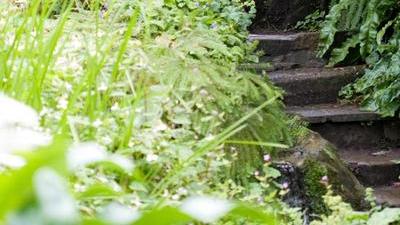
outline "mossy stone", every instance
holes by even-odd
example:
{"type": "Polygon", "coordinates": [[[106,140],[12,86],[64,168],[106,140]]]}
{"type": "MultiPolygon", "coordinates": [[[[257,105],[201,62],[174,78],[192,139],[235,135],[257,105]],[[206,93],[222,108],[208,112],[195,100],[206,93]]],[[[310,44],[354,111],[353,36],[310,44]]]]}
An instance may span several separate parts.
{"type": "Polygon", "coordinates": [[[308,200],[309,207],[312,212],[318,214],[323,214],[327,213],[327,208],[324,203],[323,197],[327,192],[326,186],[321,182],[321,178],[327,175],[327,169],[322,165],[318,162],[314,160],[308,159],[304,165],[304,182],[305,194],[308,200]]]}
{"type": "MultiPolygon", "coordinates": [[[[327,183],[332,187],[335,194],[342,196],[344,200],[351,204],[356,209],[363,209],[367,207],[365,199],[365,189],[337,154],[337,150],[333,145],[323,138],[317,133],[310,131],[308,135],[304,137],[296,147],[289,151],[281,155],[281,164],[292,168],[290,174],[284,171],[280,172],[286,176],[282,178],[289,182],[291,191],[289,194],[290,198],[296,199],[297,207],[307,208],[313,213],[326,213],[327,210],[322,201],[322,197],[326,192],[326,185],[321,179],[326,175],[328,179],[327,183]]],[[[286,199],[290,202],[292,200],[286,199]]]]}

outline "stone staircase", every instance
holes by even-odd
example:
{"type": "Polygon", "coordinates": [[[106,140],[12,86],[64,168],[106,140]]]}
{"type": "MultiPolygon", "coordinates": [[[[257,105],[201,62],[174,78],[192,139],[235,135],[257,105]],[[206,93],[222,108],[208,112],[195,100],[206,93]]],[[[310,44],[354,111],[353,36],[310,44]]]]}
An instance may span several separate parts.
{"type": "Polygon", "coordinates": [[[400,206],[400,165],[394,161],[400,160],[400,121],[393,119],[385,119],[374,113],[362,111],[357,105],[349,105],[341,104],[338,100],[338,92],[344,86],[352,82],[363,73],[364,66],[352,66],[336,68],[324,68],[324,61],[316,57],[315,53],[318,43],[318,33],[271,33],[264,35],[251,35],[250,40],[259,42],[259,48],[266,53],[261,59],[260,63],[243,65],[243,67],[261,74],[267,74],[275,84],[285,90],[286,94],[285,101],[288,113],[297,115],[309,122],[311,129],[321,134],[321,136],[333,143],[339,150],[339,154],[363,185],[374,188],[378,203],[393,206],[400,206]]]}

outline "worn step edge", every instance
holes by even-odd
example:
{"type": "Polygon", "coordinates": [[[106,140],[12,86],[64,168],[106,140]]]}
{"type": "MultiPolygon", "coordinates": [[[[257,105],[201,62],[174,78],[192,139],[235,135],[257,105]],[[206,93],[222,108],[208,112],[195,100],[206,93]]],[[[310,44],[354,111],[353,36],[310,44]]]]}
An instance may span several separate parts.
{"type": "Polygon", "coordinates": [[[285,44],[289,42],[297,42],[297,47],[300,47],[297,49],[302,49],[310,47],[316,47],[318,46],[319,36],[320,36],[318,32],[297,32],[293,33],[293,32],[289,33],[281,32],[269,32],[271,33],[263,34],[251,34],[248,36],[248,40],[251,41],[267,42],[272,43],[285,44]]]}
{"type": "Polygon", "coordinates": [[[339,153],[343,159],[347,162],[351,164],[368,165],[376,166],[381,165],[395,165],[398,163],[392,160],[400,160],[400,148],[384,148],[380,149],[376,148],[370,148],[368,149],[356,147],[351,148],[343,149],[339,153]]]}
{"type": "MultiPolygon", "coordinates": [[[[245,63],[240,65],[239,68],[240,70],[251,71],[260,74],[278,71],[281,70],[292,70],[302,68],[309,68],[308,65],[307,65],[303,63],[299,63],[295,61],[281,61],[275,62],[272,60],[268,60],[267,62],[253,63],[245,63]]],[[[313,67],[320,68],[324,67],[320,65],[316,66],[312,63],[313,67]]]]}
{"type": "Polygon", "coordinates": [[[244,63],[239,65],[238,70],[249,70],[254,71],[258,73],[268,72],[270,79],[280,82],[285,83],[298,80],[303,80],[323,78],[332,77],[342,76],[361,75],[365,69],[365,65],[348,66],[344,67],[326,68],[315,67],[311,68],[298,68],[295,63],[289,62],[280,62],[276,63],[272,62],[262,62],[258,63],[244,63]]]}
{"type": "Polygon", "coordinates": [[[360,109],[357,105],[352,105],[330,104],[321,104],[319,105],[295,106],[287,107],[286,112],[290,114],[299,116],[301,118],[310,123],[315,123],[338,122],[350,122],[371,121],[383,119],[377,114],[372,112],[362,111],[360,109]]]}
{"type": "Polygon", "coordinates": [[[392,207],[400,207],[400,187],[396,186],[383,186],[379,187],[375,187],[374,190],[374,194],[379,205],[384,205],[392,207]]]}
{"type": "Polygon", "coordinates": [[[298,64],[291,62],[261,62],[259,63],[244,63],[239,66],[238,70],[251,71],[260,74],[262,74],[279,70],[283,70],[294,69],[298,68],[298,64]]]}
{"type": "Polygon", "coordinates": [[[300,82],[306,80],[314,80],[330,78],[335,77],[340,77],[359,76],[363,71],[365,67],[363,64],[358,66],[352,66],[332,68],[305,68],[289,70],[284,70],[276,71],[269,73],[269,76],[272,81],[278,84],[291,83],[296,82],[300,82]]]}
{"type": "Polygon", "coordinates": [[[292,51],[305,50],[315,51],[317,49],[319,40],[319,32],[301,32],[297,33],[280,33],[258,34],[250,34],[248,38],[249,41],[259,41],[258,49],[265,51],[266,54],[270,56],[284,55],[292,51]]]}
{"type": "Polygon", "coordinates": [[[383,185],[392,184],[399,181],[400,169],[400,165],[394,161],[400,160],[400,148],[378,149],[380,148],[347,148],[345,149],[341,149],[339,153],[340,157],[344,160],[363,185],[370,186],[383,185]]]}
{"type": "Polygon", "coordinates": [[[285,92],[285,104],[292,106],[298,106],[314,104],[336,103],[338,98],[338,94],[343,87],[344,86],[355,81],[361,74],[364,67],[362,66],[349,66],[351,67],[331,68],[307,68],[291,70],[277,71],[268,73],[268,75],[274,84],[282,88],[285,92]]]}

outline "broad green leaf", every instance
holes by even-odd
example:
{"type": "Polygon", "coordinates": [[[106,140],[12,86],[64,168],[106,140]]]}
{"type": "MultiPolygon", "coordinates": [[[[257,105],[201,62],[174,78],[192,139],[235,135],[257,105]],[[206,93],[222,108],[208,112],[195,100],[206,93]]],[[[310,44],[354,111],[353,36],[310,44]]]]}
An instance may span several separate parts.
{"type": "Polygon", "coordinates": [[[183,224],[181,225],[187,224],[193,220],[190,216],[182,212],[178,209],[171,207],[162,207],[164,208],[150,210],[149,212],[145,212],[138,220],[131,224],[134,225],[176,225],[183,224]]]}
{"type": "Polygon", "coordinates": [[[15,211],[24,207],[27,202],[31,202],[34,198],[33,181],[33,177],[37,170],[43,167],[48,167],[53,169],[64,175],[66,171],[66,163],[64,159],[66,147],[66,141],[58,140],[52,145],[37,150],[31,154],[27,155],[27,162],[25,166],[19,169],[10,172],[6,174],[0,174],[0,200],[1,204],[0,211],[0,220],[4,220],[4,219],[8,213],[15,211]]]}
{"type": "Polygon", "coordinates": [[[400,217],[400,209],[398,208],[386,208],[379,212],[375,213],[371,215],[370,219],[369,219],[367,224],[370,225],[378,225],[376,224],[383,225],[388,225],[393,223],[394,222],[399,221],[400,217]]]}

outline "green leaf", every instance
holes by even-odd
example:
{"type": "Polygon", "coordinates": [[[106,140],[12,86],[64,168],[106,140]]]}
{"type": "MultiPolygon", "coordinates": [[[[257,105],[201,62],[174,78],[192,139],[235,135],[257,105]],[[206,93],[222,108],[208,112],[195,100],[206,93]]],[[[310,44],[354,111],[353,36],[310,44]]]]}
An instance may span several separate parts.
{"type": "Polygon", "coordinates": [[[4,219],[7,214],[22,208],[29,202],[33,201],[34,197],[33,183],[33,177],[37,170],[43,167],[47,167],[53,169],[61,174],[66,174],[66,163],[64,159],[65,158],[66,142],[61,140],[57,140],[51,145],[37,150],[32,154],[27,156],[27,164],[23,167],[6,174],[0,174],[0,200],[1,204],[0,211],[0,221],[4,219]]]}
{"type": "Polygon", "coordinates": [[[253,145],[269,147],[273,147],[286,149],[290,147],[288,146],[283,144],[275,143],[262,142],[250,141],[240,141],[232,140],[228,140],[224,143],[230,144],[247,145],[253,145]]]}
{"type": "Polygon", "coordinates": [[[92,185],[87,189],[83,192],[78,194],[78,198],[81,199],[99,198],[102,199],[107,198],[107,199],[111,198],[115,198],[122,195],[122,193],[120,192],[115,191],[113,188],[107,185],[101,183],[97,183],[92,185]]]}
{"type": "Polygon", "coordinates": [[[367,224],[370,225],[378,225],[376,224],[383,225],[388,225],[393,223],[394,222],[399,221],[400,217],[400,209],[398,208],[386,208],[379,212],[375,213],[371,215],[370,219],[369,219],[367,224]]]}
{"type": "Polygon", "coordinates": [[[281,176],[281,175],[280,171],[271,167],[267,167],[265,172],[268,177],[277,178],[281,176]]]}
{"type": "Polygon", "coordinates": [[[252,207],[244,204],[238,204],[238,206],[232,210],[229,214],[229,215],[234,216],[240,218],[248,218],[249,221],[255,221],[261,223],[259,224],[272,225],[276,225],[280,224],[279,221],[274,213],[263,210],[259,208],[252,207]]]}
{"type": "Polygon", "coordinates": [[[328,66],[331,67],[335,66],[337,63],[341,62],[345,59],[349,52],[350,47],[351,48],[355,48],[360,42],[359,36],[358,35],[354,35],[354,36],[348,39],[343,43],[341,48],[337,48],[332,51],[331,58],[330,58],[328,66]]]}
{"type": "Polygon", "coordinates": [[[140,219],[131,224],[134,225],[173,225],[186,224],[194,220],[191,217],[186,214],[181,212],[179,209],[171,207],[164,207],[159,209],[155,209],[143,214],[140,219]]]}
{"type": "Polygon", "coordinates": [[[318,54],[319,57],[322,57],[327,53],[331,46],[334,42],[335,34],[337,33],[338,29],[338,24],[342,17],[341,16],[343,12],[344,11],[348,9],[353,2],[352,0],[341,0],[340,2],[332,7],[329,13],[326,17],[326,20],[321,30],[320,43],[320,48],[318,54]]]}

